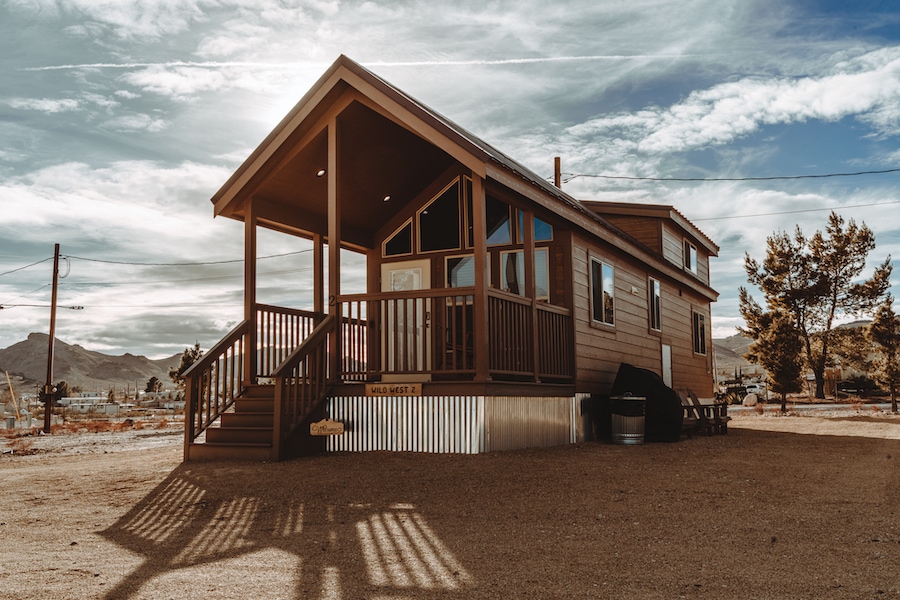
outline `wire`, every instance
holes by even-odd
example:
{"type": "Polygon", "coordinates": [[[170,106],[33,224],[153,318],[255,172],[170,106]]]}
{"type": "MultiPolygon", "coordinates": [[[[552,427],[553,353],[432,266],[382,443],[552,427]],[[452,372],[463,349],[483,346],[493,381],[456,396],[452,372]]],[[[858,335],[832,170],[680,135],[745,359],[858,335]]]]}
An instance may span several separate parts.
{"type": "Polygon", "coordinates": [[[598,174],[568,173],[562,174],[569,176],[561,181],[567,183],[578,177],[584,177],[610,179],[638,181],[683,182],[729,182],[752,181],[763,181],[809,179],[859,176],[894,173],[900,172],[900,168],[892,169],[840,173],[802,175],[780,176],[750,177],[720,178],[672,178],[652,177],[618,176],[598,174]]]}
{"type": "MultiPolygon", "coordinates": [[[[149,263],[107,260],[67,255],[67,258],[91,262],[132,266],[153,266],[176,267],[201,266],[242,263],[245,259],[237,259],[217,261],[186,263],[149,263]]],[[[279,254],[258,257],[258,259],[265,259],[282,257],[302,254],[312,252],[312,248],[304,250],[279,254]]]]}
{"type": "Polygon", "coordinates": [[[8,271],[0,274],[2,276],[21,271],[26,269],[48,261],[52,259],[52,256],[28,265],[8,271]]]}
{"type": "Polygon", "coordinates": [[[719,217],[695,218],[690,220],[694,222],[750,218],[768,216],[774,216],[812,212],[835,211],[851,208],[856,208],[900,204],[900,200],[887,202],[847,205],[836,207],[829,207],[809,209],[801,209],[789,211],[785,211],[744,215],[731,215],[719,217]]]}

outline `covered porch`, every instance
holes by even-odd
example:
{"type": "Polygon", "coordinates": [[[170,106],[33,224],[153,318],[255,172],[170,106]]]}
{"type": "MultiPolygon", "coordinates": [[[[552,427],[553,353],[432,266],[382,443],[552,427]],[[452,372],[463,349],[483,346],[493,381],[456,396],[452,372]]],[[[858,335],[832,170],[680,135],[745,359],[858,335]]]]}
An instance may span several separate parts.
{"type": "MultiPolygon", "coordinates": [[[[198,443],[215,444],[218,433],[208,431],[239,410],[239,399],[272,397],[271,436],[247,431],[244,451],[280,459],[284,442],[312,418],[319,418],[327,396],[364,396],[373,384],[419,383],[422,395],[572,396],[574,392],[574,329],[570,294],[549,290],[548,280],[564,281],[564,232],[546,236],[547,224],[523,195],[493,178],[492,155],[461,132],[351,61],[339,59],[213,198],[215,213],[244,223],[244,320],[187,372],[185,458],[198,443]],[[312,306],[286,307],[260,303],[257,298],[258,231],[263,228],[310,240],[313,248],[312,306]],[[363,293],[342,292],[341,251],[365,255],[366,273],[363,293]]],[[[245,412],[261,413],[259,402],[245,412]]]]}

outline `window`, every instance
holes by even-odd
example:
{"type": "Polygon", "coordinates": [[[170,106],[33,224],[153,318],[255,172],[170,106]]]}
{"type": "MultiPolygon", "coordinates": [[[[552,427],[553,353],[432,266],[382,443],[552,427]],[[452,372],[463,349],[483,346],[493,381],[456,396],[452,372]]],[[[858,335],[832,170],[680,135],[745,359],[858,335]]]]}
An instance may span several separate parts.
{"type": "Polygon", "coordinates": [[[696,275],[698,271],[697,258],[697,251],[696,247],[686,240],[684,242],[684,268],[696,275]]]}
{"type": "MultiPolygon", "coordinates": [[[[553,237],[553,226],[536,217],[534,219],[534,236],[535,242],[539,242],[552,241],[553,237]]],[[[518,210],[518,233],[517,237],[519,243],[524,243],[524,212],[518,210]]]]}
{"type": "Polygon", "coordinates": [[[659,281],[651,278],[648,285],[649,291],[649,322],[651,330],[661,331],[661,285],[659,281]]]}
{"type": "MultiPolygon", "coordinates": [[[[500,277],[502,290],[515,294],[525,296],[524,250],[501,252],[500,277]]],[[[535,249],[535,299],[549,301],[549,256],[546,248],[535,249]]]]}
{"type": "Polygon", "coordinates": [[[705,320],[705,316],[698,312],[693,312],[693,351],[697,354],[706,354],[706,341],[705,320]]]}
{"type": "Polygon", "coordinates": [[[412,254],[412,222],[411,220],[406,223],[389,238],[383,243],[383,256],[395,256],[412,254]]]}
{"type": "Polygon", "coordinates": [[[614,272],[612,266],[595,259],[591,258],[591,313],[593,321],[609,325],[614,325],[614,272]]]}
{"type": "Polygon", "coordinates": [[[459,180],[457,179],[418,213],[419,251],[424,252],[459,249],[460,245],[459,226],[460,222],[459,199],[459,180]]]}
{"type": "Polygon", "coordinates": [[[471,287],[475,285],[474,257],[471,255],[457,256],[447,257],[445,262],[446,266],[446,286],[451,288],[464,287],[471,287]]]}
{"type": "MultiPolygon", "coordinates": [[[[487,246],[508,245],[512,243],[512,223],[510,213],[510,206],[504,202],[491,196],[487,196],[485,203],[485,215],[487,242],[487,246]]],[[[469,225],[467,243],[470,248],[474,246],[473,222],[474,218],[471,191],[469,191],[466,204],[468,221],[469,225]]],[[[470,188],[472,183],[467,180],[470,188]]]]}

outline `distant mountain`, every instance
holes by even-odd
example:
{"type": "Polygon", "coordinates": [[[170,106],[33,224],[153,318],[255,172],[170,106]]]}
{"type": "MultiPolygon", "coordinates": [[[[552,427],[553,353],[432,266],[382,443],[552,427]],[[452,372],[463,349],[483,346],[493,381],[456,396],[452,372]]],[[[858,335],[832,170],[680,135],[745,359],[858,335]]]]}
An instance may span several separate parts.
{"type": "MultiPolygon", "coordinates": [[[[105,391],[113,387],[117,389],[138,387],[143,390],[150,377],[156,377],[167,386],[172,387],[167,373],[170,366],[177,366],[180,362],[181,353],[168,358],[156,360],[130,354],[112,356],[86,349],[79,345],[70,345],[56,338],[54,349],[53,383],[65,380],[70,386],[79,386],[85,391],[105,391]]],[[[5,387],[5,377],[1,373],[6,370],[11,377],[21,378],[26,388],[43,384],[46,378],[49,335],[40,333],[31,333],[26,340],[0,350],[0,387],[5,387]]]]}
{"type": "Polygon", "coordinates": [[[713,343],[717,373],[730,378],[737,369],[743,373],[751,373],[761,368],[752,364],[743,357],[753,340],[741,334],[737,334],[727,338],[721,339],[713,339],[713,343]]]}

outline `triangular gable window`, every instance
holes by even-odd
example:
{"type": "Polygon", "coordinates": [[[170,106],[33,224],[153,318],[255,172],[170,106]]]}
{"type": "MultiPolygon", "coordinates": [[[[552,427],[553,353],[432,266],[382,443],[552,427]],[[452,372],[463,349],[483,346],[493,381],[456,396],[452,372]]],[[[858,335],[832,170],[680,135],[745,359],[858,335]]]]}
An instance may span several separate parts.
{"type": "Polygon", "coordinates": [[[460,238],[459,179],[457,179],[447,187],[433,200],[418,213],[419,251],[426,252],[461,249],[460,238]]]}
{"type": "Polygon", "coordinates": [[[383,252],[385,256],[396,256],[412,254],[412,221],[408,220],[403,226],[384,242],[383,252]]]}

